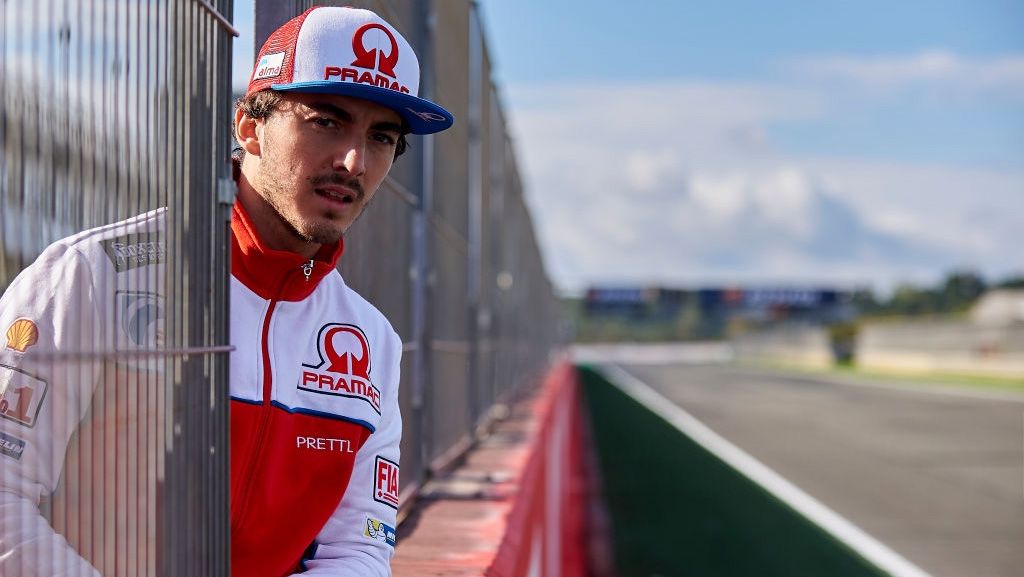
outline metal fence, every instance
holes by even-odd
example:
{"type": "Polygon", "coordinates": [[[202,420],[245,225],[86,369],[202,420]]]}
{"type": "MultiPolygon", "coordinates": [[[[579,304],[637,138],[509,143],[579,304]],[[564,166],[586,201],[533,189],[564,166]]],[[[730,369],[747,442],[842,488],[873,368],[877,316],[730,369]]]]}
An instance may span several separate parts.
{"type": "Polygon", "coordinates": [[[7,289],[0,311],[7,339],[0,361],[0,405],[4,448],[0,494],[0,575],[85,574],[91,564],[105,576],[227,574],[227,492],[227,219],[229,207],[216,195],[230,175],[224,131],[230,110],[231,0],[178,1],[40,0],[0,4],[0,288],[7,289]],[[164,207],[160,212],[68,240],[12,286],[8,286],[52,241],[164,207]],[[93,271],[107,257],[110,274],[93,271]],[[38,411],[42,399],[49,396],[48,411],[38,411]]]}
{"type": "MultiPolygon", "coordinates": [[[[46,329],[40,325],[30,367],[10,344],[0,352],[0,388],[6,412],[15,401],[10,374],[44,376],[42,390],[63,396],[60,374],[98,382],[79,399],[82,414],[26,425],[0,418],[0,532],[25,529],[11,511],[35,500],[12,489],[7,476],[12,470],[45,477],[43,467],[24,462],[14,448],[28,436],[74,431],[56,478],[40,485],[39,512],[80,555],[106,575],[224,575],[228,564],[227,224],[232,196],[229,155],[232,0],[39,0],[0,2],[0,291],[5,291],[1,331],[10,331],[15,278],[57,239],[166,206],[152,218],[159,230],[111,227],[94,243],[118,274],[107,294],[78,295],[66,315],[84,318],[92,297],[102,300],[93,330],[75,341],[77,347],[45,345],[46,329]]],[[[411,149],[400,159],[364,217],[348,232],[341,267],[345,280],[386,314],[405,341],[401,398],[405,430],[402,449],[403,499],[466,448],[497,406],[543,369],[559,337],[558,307],[537,246],[501,104],[491,77],[490,62],[476,4],[467,0],[340,2],[371,8],[399,27],[421,55],[421,93],[454,112],[457,126],[436,136],[410,137],[411,149]]],[[[256,0],[256,39],[309,6],[307,2],[256,0]]],[[[39,547],[24,556],[29,563],[73,566],[74,556],[39,547]]],[[[51,286],[71,287],[70,280],[53,271],[51,286]]]]}

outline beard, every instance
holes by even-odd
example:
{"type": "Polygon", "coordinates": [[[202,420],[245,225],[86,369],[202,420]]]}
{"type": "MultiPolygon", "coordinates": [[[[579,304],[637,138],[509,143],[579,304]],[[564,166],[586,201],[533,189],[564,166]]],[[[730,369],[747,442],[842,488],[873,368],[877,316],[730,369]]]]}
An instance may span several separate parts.
{"type": "Polygon", "coordinates": [[[361,182],[357,179],[334,172],[306,177],[300,187],[292,184],[294,177],[290,167],[283,167],[278,163],[272,163],[278,170],[261,170],[257,190],[262,198],[267,202],[287,230],[297,238],[308,243],[323,244],[332,244],[339,241],[347,229],[362,213],[363,205],[359,210],[357,216],[349,223],[343,222],[343,215],[330,210],[323,213],[321,218],[310,218],[303,216],[298,207],[302,195],[318,195],[317,189],[326,185],[344,186],[355,192],[356,196],[352,202],[352,206],[362,206],[366,195],[361,182]]]}

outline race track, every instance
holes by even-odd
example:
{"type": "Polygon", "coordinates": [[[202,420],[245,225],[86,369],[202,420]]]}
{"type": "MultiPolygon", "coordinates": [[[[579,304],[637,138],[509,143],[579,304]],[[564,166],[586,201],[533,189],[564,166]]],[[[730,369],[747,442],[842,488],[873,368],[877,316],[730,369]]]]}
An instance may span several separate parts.
{"type": "Polygon", "coordinates": [[[986,398],[983,393],[959,392],[923,385],[744,368],[725,364],[657,363],[633,364],[623,359],[616,364],[683,408],[697,419],[884,544],[934,576],[1005,577],[1024,575],[1024,398],[1004,393],[986,398]]]}

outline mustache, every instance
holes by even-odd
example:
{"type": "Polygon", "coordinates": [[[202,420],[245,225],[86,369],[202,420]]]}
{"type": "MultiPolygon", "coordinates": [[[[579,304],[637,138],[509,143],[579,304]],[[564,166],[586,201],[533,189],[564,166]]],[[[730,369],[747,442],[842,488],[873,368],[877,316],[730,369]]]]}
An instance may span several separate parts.
{"type": "Polygon", "coordinates": [[[365,192],[361,183],[357,178],[351,177],[345,177],[344,175],[335,173],[313,176],[308,178],[310,185],[315,188],[326,185],[343,186],[349,188],[357,194],[357,199],[361,201],[365,197],[365,192]]]}

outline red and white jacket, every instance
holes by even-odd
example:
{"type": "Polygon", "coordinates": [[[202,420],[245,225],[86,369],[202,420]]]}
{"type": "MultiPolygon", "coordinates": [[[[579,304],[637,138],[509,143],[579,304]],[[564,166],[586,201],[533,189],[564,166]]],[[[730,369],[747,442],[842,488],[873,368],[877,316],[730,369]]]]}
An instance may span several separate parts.
{"type": "MultiPolygon", "coordinates": [[[[159,567],[159,488],[163,479],[164,411],[155,400],[167,394],[160,358],[137,353],[162,347],[165,308],[164,279],[167,255],[161,235],[164,212],[159,210],[57,241],[20,274],[0,299],[0,530],[0,574],[26,577],[156,575],[159,567]],[[50,524],[40,513],[41,501],[52,511],[50,524]],[[68,360],[68,354],[86,353],[77,361],[68,360]],[[124,441],[141,435],[147,442],[124,441]]],[[[232,216],[231,341],[231,514],[232,574],[239,577],[279,577],[295,574],[363,577],[390,575],[398,500],[398,470],[401,423],[398,400],[401,341],[382,314],[347,286],[335,268],[343,244],[324,247],[312,262],[296,254],[270,250],[262,244],[239,204],[232,216]]]]}
{"type": "Polygon", "coordinates": [[[347,286],[335,268],[343,245],[325,246],[312,262],[294,253],[269,250],[262,245],[242,208],[237,203],[233,216],[231,341],[237,349],[231,355],[232,434],[232,572],[239,577],[275,577],[305,568],[305,574],[362,577],[390,575],[389,564],[395,540],[401,422],[398,401],[399,372],[402,343],[383,314],[347,286]]]}

